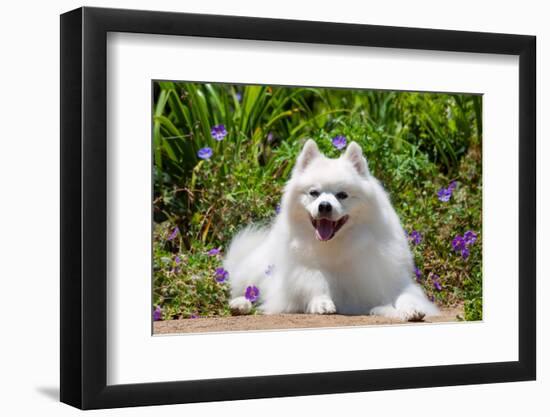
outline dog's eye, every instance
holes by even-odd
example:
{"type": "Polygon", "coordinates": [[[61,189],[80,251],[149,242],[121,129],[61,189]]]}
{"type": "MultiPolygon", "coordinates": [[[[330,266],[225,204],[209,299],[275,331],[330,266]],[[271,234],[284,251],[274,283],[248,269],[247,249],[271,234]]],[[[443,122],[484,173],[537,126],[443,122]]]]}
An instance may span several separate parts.
{"type": "Polygon", "coordinates": [[[316,198],[319,197],[320,194],[319,191],[315,190],[311,190],[309,193],[309,195],[316,198]]]}
{"type": "Polygon", "coordinates": [[[338,192],[336,195],[337,199],[342,200],[347,198],[348,196],[349,195],[345,192],[338,192]]]}

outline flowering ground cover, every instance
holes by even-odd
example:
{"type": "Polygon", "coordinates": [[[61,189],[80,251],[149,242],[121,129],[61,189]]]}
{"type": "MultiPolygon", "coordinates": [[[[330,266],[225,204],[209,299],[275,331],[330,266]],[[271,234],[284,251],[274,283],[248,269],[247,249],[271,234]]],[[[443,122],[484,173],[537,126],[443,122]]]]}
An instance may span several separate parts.
{"type": "MultiPolygon", "coordinates": [[[[152,313],[154,320],[219,316],[230,316],[228,301],[230,276],[222,267],[223,254],[236,231],[252,222],[269,223],[277,213],[283,185],[306,138],[313,138],[326,155],[337,157],[352,140],[361,144],[371,171],[383,183],[401,219],[415,257],[414,277],[438,305],[448,307],[464,304],[464,320],[480,320],[482,315],[482,154],[481,97],[475,95],[237,85],[157,82],[154,86],[153,149],[154,160],[153,295],[152,313]]],[[[262,288],[248,287],[243,295],[255,304],[262,288]]],[[[274,266],[267,264],[265,274],[271,274],[274,266]]]]}

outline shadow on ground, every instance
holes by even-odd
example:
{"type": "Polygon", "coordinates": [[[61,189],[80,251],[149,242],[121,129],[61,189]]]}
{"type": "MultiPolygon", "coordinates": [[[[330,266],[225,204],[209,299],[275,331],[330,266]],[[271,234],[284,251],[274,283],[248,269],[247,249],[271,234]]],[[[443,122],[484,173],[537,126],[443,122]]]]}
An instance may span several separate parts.
{"type": "Polygon", "coordinates": [[[60,392],[59,387],[55,386],[48,386],[46,387],[36,387],[36,391],[43,395],[44,396],[54,401],[58,402],[60,397],[60,392]]]}

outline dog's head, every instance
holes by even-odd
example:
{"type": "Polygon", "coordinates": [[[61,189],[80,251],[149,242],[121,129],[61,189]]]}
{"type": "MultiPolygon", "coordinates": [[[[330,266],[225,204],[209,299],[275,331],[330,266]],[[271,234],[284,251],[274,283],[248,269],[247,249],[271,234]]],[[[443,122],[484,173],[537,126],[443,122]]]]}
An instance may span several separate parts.
{"type": "Polygon", "coordinates": [[[346,233],[355,223],[363,221],[369,197],[369,179],[371,178],[366,160],[359,145],[352,141],[345,152],[338,159],[330,159],[321,154],[314,140],[307,140],[298,158],[285,194],[290,198],[286,202],[291,218],[294,222],[308,223],[305,233],[311,233],[320,241],[326,242],[346,233]]]}

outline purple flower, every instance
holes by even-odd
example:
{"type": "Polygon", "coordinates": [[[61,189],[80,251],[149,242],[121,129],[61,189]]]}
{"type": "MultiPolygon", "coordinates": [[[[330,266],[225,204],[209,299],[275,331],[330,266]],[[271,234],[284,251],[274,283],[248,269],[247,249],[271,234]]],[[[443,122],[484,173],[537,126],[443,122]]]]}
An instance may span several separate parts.
{"type": "Polygon", "coordinates": [[[436,274],[433,274],[431,278],[432,278],[432,282],[434,287],[438,292],[442,290],[442,288],[441,284],[439,280],[440,277],[436,274]]]}
{"type": "Polygon", "coordinates": [[[178,255],[177,255],[174,260],[177,265],[179,265],[181,262],[181,257],[178,255]]]}
{"type": "Polygon", "coordinates": [[[268,133],[266,138],[268,143],[269,143],[273,142],[274,136],[272,132],[270,132],[268,133]]]}
{"type": "Polygon", "coordinates": [[[167,238],[168,241],[170,241],[174,240],[177,236],[179,232],[179,228],[176,226],[172,231],[168,237],[167,238]]]}
{"type": "Polygon", "coordinates": [[[415,266],[414,268],[414,272],[416,277],[416,281],[420,283],[421,282],[422,274],[422,273],[419,268],[415,266]]]}
{"type": "Polygon", "coordinates": [[[277,214],[279,214],[281,210],[281,205],[279,204],[277,204],[275,208],[276,215],[277,214]]]}
{"type": "Polygon", "coordinates": [[[215,278],[217,282],[221,283],[225,282],[228,277],[229,273],[224,268],[220,267],[221,268],[216,268],[215,273],[215,278]]]}
{"type": "Polygon", "coordinates": [[[191,319],[195,319],[199,317],[196,313],[192,313],[194,314],[191,314],[189,318],[191,319]]]}
{"type": "Polygon", "coordinates": [[[210,249],[207,253],[207,255],[211,256],[215,256],[220,254],[220,249],[218,248],[214,248],[210,249]]]}
{"type": "Polygon", "coordinates": [[[216,125],[211,128],[211,134],[214,139],[218,141],[220,141],[224,139],[227,134],[226,127],[222,124],[218,124],[220,125],[216,125]]]}
{"type": "Polygon", "coordinates": [[[431,295],[428,297],[431,302],[434,302],[435,301],[435,297],[432,295],[431,295]]]}
{"type": "Polygon", "coordinates": [[[154,321],[158,321],[162,320],[162,310],[160,306],[156,306],[156,307],[153,312],[153,319],[154,321]]]}
{"type": "Polygon", "coordinates": [[[477,234],[474,232],[470,230],[466,232],[463,237],[466,245],[471,245],[475,243],[477,239],[477,234]]]}
{"type": "Polygon", "coordinates": [[[208,147],[206,147],[201,149],[197,152],[197,156],[201,159],[209,159],[212,157],[213,153],[212,149],[208,147]]]}
{"type": "Polygon", "coordinates": [[[454,180],[452,181],[451,181],[447,188],[443,187],[437,192],[438,199],[443,202],[448,202],[452,196],[453,192],[456,188],[457,184],[455,180],[454,180]]]}
{"type": "Polygon", "coordinates": [[[452,189],[443,187],[437,193],[438,199],[442,202],[448,202],[450,199],[452,195],[452,189]]]}
{"type": "Polygon", "coordinates": [[[409,237],[414,244],[417,245],[421,243],[422,239],[422,234],[419,232],[415,230],[413,230],[409,235],[409,237]]]}
{"type": "Polygon", "coordinates": [[[265,275],[271,275],[274,269],[275,265],[271,264],[269,265],[268,265],[266,270],[265,271],[265,275]]]}
{"type": "Polygon", "coordinates": [[[332,140],[332,142],[333,146],[339,150],[341,150],[345,148],[347,144],[347,140],[345,136],[341,135],[336,135],[332,140]]]}
{"type": "Polygon", "coordinates": [[[248,286],[245,291],[245,298],[251,302],[253,303],[258,300],[260,291],[259,290],[256,286],[248,286]]]}
{"type": "Polygon", "coordinates": [[[238,92],[235,93],[235,97],[239,103],[242,99],[242,94],[238,92]]]}
{"type": "Polygon", "coordinates": [[[452,243],[453,251],[458,252],[456,251],[461,251],[466,247],[466,243],[463,237],[464,236],[458,235],[453,238],[452,243]]]}
{"type": "Polygon", "coordinates": [[[453,239],[452,243],[453,251],[460,252],[463,259],[467,259],[469,257],[470,253],[468,246],[474,244],[477,239],[477,234],[470,230],[463,235],[465,236],[458,235],[453,239]]]}

